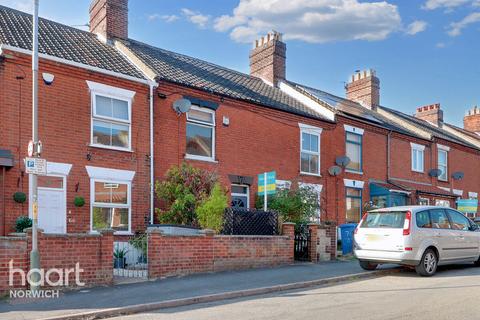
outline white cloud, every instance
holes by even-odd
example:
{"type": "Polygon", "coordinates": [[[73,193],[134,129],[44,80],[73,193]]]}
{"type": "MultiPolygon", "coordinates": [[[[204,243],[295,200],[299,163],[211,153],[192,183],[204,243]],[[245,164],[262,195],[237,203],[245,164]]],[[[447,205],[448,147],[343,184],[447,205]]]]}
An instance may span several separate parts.
{"type": "Polygon", "coordinates": [[[439,48],[445,48],[446,47],[446,43],[442,42],[440,42],[436,44],[436,47],[439,48]]]}
{"type": "Polygon", "coordinates": [[[161,15],[156,13],[148,16],[147,18],[149,21],[153,21],[161,19],[167,23],[171,23],[176,21],[180,18],[176,15],[161,15]]]}
{"type": "Polygon", "coordinates": [[[33,1],[25,0],[0,0],[0,5],[3,5],[12,8],[22,11],[30,13],[34,12],[33,11],[33,1]]]}
{"type": "Polygon", "coordinates": [[[422,7],[423,9],[430,10],[436,10],[434,9],[444,8],[448,10],[452,10],[452,9],[466,4],[472,2],[473,5],[478,4],[479,0],[427,0],[423,6],[422,7]]]}
{"type": "Polygon", "coordinates": [[[465,28],[469,25],[475,23],[480,22],[480,12],[475,12],[468,15],[463,19],[457,22],[454,22],[450,24],[450,28],[447,33],[452,37],[459,36],[464,28],[465,28]]]}
{"type": "Polygon", "coordinates": [[[401,29],[401,19],[397,6],[386,2],[368,2],[356,0],[241,0],[231,15],[224,15],[215,19],[214,29],[223,32],[229,31],[232,39],[238,42],[249,42],[273,29],[283,32],[285,39],[295,39],[315,43],[320,43],[332,41],[357,40],[365,40],[372,41],[386,39],[391,33],[401,29]]]}
{"type": "Polygon", "coordinates": [[[186,16],[188,20],[196,25],[201,28],[206,28],[206,27],[210,20],[210,16],[201,14],[202,13],[198,12],[186,8],[182,8],[182,13],[186,16]]]}
{"type": "Polygon", "coordinates": [[[406,30],[405,32],[409,35],[414,35],[421,32],[425,31],[427,27],[427,22],[423,21],[417,20],[408,25],[406,30]]]}

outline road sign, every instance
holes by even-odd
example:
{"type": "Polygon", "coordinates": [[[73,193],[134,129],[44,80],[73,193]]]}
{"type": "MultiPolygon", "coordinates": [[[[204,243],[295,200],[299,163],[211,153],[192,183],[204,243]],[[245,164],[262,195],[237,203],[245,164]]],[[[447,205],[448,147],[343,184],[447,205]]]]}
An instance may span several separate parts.
{"type": "Polygon", "coordinates": [[[27,151],[28,157],[32,157],[33,156],[34,148],[34,143],[31,139],[28,144],[28,148],[27,151]]]}
{"type": "Polygon", "coordinates": [[[47,163],[46,159],[36,158],[27,158],[25,159],[26,173],[29,174],[46,175],[47,173],[47,163]]]}
{"type": "Polygon", "coordinates": [[[478,204],[478,200],[476,199],[460,199],[458,200],[457,201],[457,210],[464,213],[475,213],[477,212],[478,204]]]}
{"type": "Polygon", "coordinates": [[[274,194],[275,194],[276,190],[276,173],[277,172],[273,171],[271,172],[263,173],[258,175],[258,194],[263,196],[266,188],[267,194],[267,195],[274,194]],[[266,183],[265,180],[265,175],[266,177],[266,183]]]}

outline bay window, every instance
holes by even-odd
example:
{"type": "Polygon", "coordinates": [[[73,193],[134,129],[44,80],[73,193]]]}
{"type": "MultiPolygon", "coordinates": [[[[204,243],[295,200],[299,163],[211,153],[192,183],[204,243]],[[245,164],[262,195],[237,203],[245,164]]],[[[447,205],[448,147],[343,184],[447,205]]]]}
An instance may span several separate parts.
{"type": "Polygon", "coordinates": [[[186,135],[186,157],[193,159],[212,161],[215,159],[215,111],[205,108],[203,108],[193,105],[187,114],[186,135]]]}

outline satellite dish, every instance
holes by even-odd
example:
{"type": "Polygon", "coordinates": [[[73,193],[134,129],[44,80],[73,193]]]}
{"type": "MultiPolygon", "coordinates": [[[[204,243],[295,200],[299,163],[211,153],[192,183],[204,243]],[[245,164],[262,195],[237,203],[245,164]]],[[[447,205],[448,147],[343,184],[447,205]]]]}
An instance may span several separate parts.
{"type": "Polygon", "coordinates": [[[456,180],[460,180],[464,178],[464,172],[455,172],[452,174],[452,178],[456,180]]]}
{"type": "Polygon", "coordinates": [[[429,172],[429,176],[434,177],[438,177],[442,174],[442,170],[438,169],[431,169],[429,172]]]}
{"type": "Polygon", "coordinates": [[[350,159],[348,156],[340,156],[336,158],[336,161],[335,161],[338,166],[345,167],[349,164],[351,160],[350,159]]]}
{"type": "Polygon", "coordinates": [[[191,107],[191,101],[187,99],[183,98],[176,100],[173,104],[173,108],[178,114],[185,113],[189,111],[191,107]]]}
{"type": "Polygon", "coordinates": [[[328,171],[331,176],[337,176],[342,172],[342,168],[338,166],[333,166],[329,168],[328,171]]]}

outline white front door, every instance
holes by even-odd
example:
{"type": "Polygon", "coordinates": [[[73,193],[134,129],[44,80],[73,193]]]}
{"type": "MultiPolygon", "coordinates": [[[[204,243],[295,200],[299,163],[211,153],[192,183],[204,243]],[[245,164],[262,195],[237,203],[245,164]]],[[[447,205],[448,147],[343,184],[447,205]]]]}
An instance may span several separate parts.
{"type": "Polygon", "coordinates": [[[43,229],[45,233],[66,233],[66,202],[65,181],[65,177],[51,176],[39,176],[38,183],[38,203],[39,207],[38,216],[38,222],[39,228],[43,229]]]}

